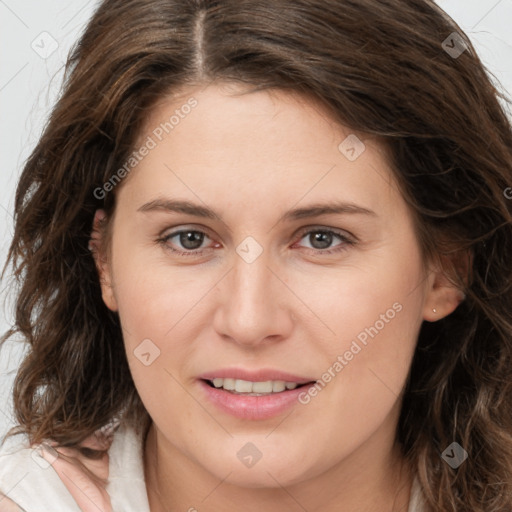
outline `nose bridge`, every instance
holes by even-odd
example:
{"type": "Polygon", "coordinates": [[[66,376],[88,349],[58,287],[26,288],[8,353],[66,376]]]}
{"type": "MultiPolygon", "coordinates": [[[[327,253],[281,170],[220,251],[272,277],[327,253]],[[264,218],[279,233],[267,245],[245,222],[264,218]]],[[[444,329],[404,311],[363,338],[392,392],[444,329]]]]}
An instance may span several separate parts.
{"type": "Polygon", "coordinates": [[[247,260],[242,256],[237,255],[232,273],[230,287],[230,295],[234,301],[231,307],[238,310],[238,318],[247,322],[251,322],[261,321],[261,317],[270,312],[266,310],[276,298],[272,283],[273,276],[268,267],[269,264],[268,251],[265,251],[253,260],[247,260]]]}
{"type": "Polygon", "coordinates": [[[283,334],[283,330],[287,324],[282,317],[287,315],[283,303],[283,286],[270,269],[272,265],[269,256],[269,252],[264,250],[256,251],[252,241],[248,241],[246,246],[243,242],[238,247],[234,258],[232,271],[227,275],[223,287],[221,314],[217,316],[216,328],[220,334],[227,335],[238,343],[248,345],[257,343],[268,337],[283,334]]]}

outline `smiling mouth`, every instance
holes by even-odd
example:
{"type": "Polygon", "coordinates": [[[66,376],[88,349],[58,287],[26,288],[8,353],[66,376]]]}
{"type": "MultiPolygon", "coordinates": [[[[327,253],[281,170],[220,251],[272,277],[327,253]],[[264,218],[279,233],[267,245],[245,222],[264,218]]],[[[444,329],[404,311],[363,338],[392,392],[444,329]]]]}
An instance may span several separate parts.
{"type": "Polygon", "coordinates": [[[289,382],[277,380],[258,382],[247,381],[242,379],[224,378],[215,378],[211,380],[203,379],[210,387],[238,395],[253,396],[262,396],[281,393],[310,385],[315,383],[315,381],[300,384],[295,382],[289,382]]]}

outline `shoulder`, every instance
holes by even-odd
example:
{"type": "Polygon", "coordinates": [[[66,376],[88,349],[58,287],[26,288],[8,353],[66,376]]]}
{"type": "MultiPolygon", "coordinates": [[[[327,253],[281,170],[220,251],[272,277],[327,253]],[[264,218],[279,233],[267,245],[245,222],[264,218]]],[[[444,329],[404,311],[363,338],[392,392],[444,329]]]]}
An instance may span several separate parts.
{"type": "Polygon", "coordinates": [[[48,510],[76,512],[81,512],[62,481],[52,467],[51,463],[44,457],[44,446],[30,447],[26,436],[18,435],[5,441],[0,450],[0,512],[7,512],[21,510],[28,512],[43,512],[48,510]]]}
{"type": "Polygon", "coordinates": [[[50,510],[72,512],[81,512],[91,510],[91,504],[106,512],[111,510],[109,494],[104,487],[109,475],[109,457],[108,453],[117,424],[111,423],[95,432],[81,443],[81,447],[103,452],[101,457],[94,460],[85,458],[78,449],[58,447],[51,439],[38,445],[31,446],[26,435],[18,435],[8,438],[0,449],[0,492],[7,497],[2,501],[12,507],[7,498],[26,512],[46,512],[50,510]]]}
{"type": "Polygon", "coordinates": [[[30,447],[26,436],[20,435],[7,439],[0,449],[0,512],[47,512],[51,510],[57,512],[90,512],[120,510],[124,512],[149,512],[143,465],[143,436],[129,426],[114,420],[83,441],[80,446],[91,449],[106,451],[103,457],[94,460],[86,459],[76,450],[65,448],[54,449],[51,442],[30,447]]]}

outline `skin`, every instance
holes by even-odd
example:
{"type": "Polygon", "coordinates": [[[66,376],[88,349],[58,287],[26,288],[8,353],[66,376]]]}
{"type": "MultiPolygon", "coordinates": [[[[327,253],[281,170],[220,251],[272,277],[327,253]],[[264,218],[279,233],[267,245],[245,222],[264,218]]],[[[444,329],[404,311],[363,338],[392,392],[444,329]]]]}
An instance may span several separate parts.
{"type": "Polygon", "coordinates": [[[350,512],[408,510],[412,473],[402,462],[395,438],[401,398],[422,321],[435,321],[451,313],[461,300],[460,294],[434,265],[425,269],[410,212],[396,185],[384,148],[376,140],[360,135],[367,149],[352,162],[337,147],[352,131],[334,122],[320,105],[310,99],[282,91],[263,91],[241,95],[241,86],[216,82],[207,87],[186,89],[181,96],[165,98],[149,113],[139,143],[193,95],[198,104],[138,165],[115,191],[118,203],[110,225],[112,238],[108,249],[99,222],[105,212],[98,210],[92,235],[105,305],[120,314],[126,350],[134,382],[153,421],[145,446],[145,470],[151,511],[250,511],[314,510],[350,512]],[[402,308],[307,405],[297,404],[281,415],[267,420],[242,420],[220,411],[203,397],[196,378],[203,372],[225,367],[272,368],[319,379],[365,328],[372,326],[397,302],[402,308]],[[279,221],[287,210],[335,200],[362,206],[375,214],[345,213],[279,221]],[[216,220],[168,211],[137,211],[143,204],[162,198],[187,200],[216,210],[216,220]],[[160,237],[186,228],[206,233],[202,244],[184,246],[178,236],[159,244],[160,237]],[[264,250],[251,264],[237,254],[236,247],[250,235],[264,250]],[[151,339],[161,354],[147,367],[133,353],[144,339],[151,339]],[[257,464],[247,469],[236,454],[249,441],[263,454],[257,464]],[[353,245],[334,236],[323,244],[315,240],[315,233],[331,229],[351,237],[353,245]],[[204,253],[191,256],[177,256],[169,248],[178,250],[204,253]]]}

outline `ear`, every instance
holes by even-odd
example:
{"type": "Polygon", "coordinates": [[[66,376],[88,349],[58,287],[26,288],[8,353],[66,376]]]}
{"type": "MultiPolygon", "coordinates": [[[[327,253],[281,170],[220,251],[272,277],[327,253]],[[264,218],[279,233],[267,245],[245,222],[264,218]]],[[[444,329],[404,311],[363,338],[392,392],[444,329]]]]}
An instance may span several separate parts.
{"type": "Polygon", "coordinates": [[[110,310],[117,312],[118,308],[112,284],[112,274],[105,245],[105,223],[107,218],[104,209],[98,209],[95,213],[89,246],[91,252],[95,262],[99,277],[103,301],[110,310]]]}
{"type": "Polygon", "coordinates": [[[432,322],[442,319],[452,313],[465,298],[465,295],[461,288],[461,285],[456,284],[454,277],[457,275],[462,276],[464,284],[467,284],[472,259],[471,254],[467,251],[448,256],[441,256],[438,263],[430,275],[426,298],[423,311],[423,319],[432,322]],[[450,275],[453,276],[450,280],[450,275]]]}

